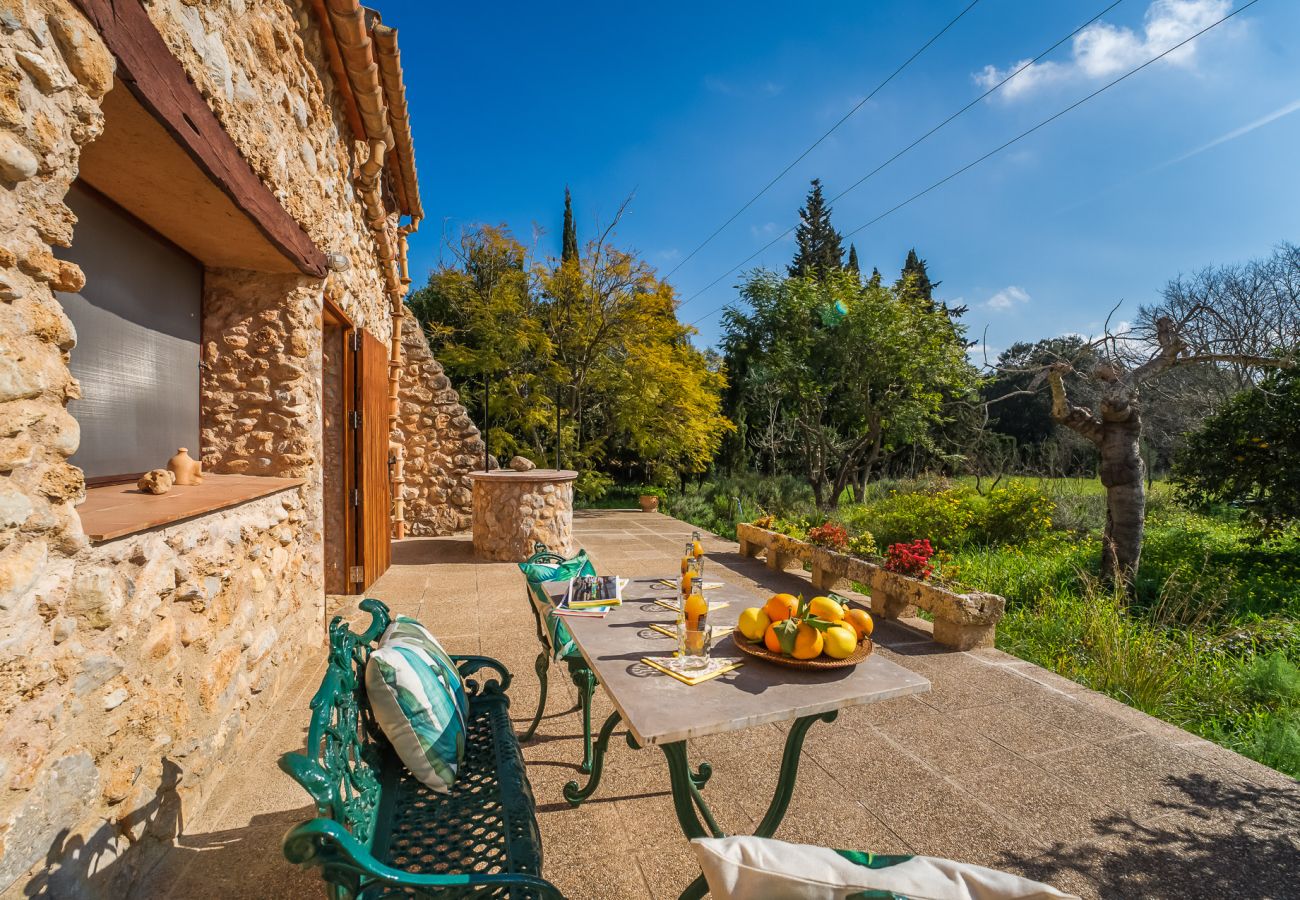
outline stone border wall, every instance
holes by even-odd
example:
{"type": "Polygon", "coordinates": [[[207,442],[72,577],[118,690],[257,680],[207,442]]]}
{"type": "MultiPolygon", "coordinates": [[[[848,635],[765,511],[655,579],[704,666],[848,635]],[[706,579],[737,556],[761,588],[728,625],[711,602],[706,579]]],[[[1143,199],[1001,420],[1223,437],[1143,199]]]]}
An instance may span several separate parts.
{"type": "Polygon", "coordinates": [[[433,355],[422,329],[409,309],[405,309],[401,327],[403,363],[399,385],[399,410],[392,440],[405,450],[402,492],[408,536],[446,535],[471,528],[472,488],[469,472],[482,468],[483,442],[443,369],[433,355]]]}
{"type": "Polygon", "coordinates": [[[747,523],[736,525],[741,555],[752,557],[763,551],[768,566],[775,571],[783,571],[796,561],[811,564],[813,587],[828,591],[848,582],[857,582],[870,586],[871,612],[888,619],[913,616],[918,607],[934,616],[934,640],[960,650],[994,646],[997,624],[1005,613],[1005,599],[998,595],[981,592],[959,594],[936,585],[891,572],[872,562],[821,547],[747,523]]]}

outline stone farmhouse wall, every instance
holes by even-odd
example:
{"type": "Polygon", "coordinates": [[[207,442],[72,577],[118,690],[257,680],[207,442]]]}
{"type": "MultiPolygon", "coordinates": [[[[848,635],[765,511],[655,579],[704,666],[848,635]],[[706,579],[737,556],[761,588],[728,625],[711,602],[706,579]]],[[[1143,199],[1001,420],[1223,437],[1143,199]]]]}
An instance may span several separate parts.
{"type": "Polygon", "coordinates": [[[406,309],[401,330],[404,367],[399,388],[399,412],[393,440],[405,448],[403,495],[407,533],[412,536],[445,535],[468,529],[471,523],[472,483],[467,473],[482,466],[484,446],[480,433],[460,403],[459,396],[429,348],[425,334],[410,311],[406,309]]]}
{"type": "MultiPolygon", "coordinates": [[[[303,486],[181,523],[95,544],[87,540],[75,507],[86,494],[83,473],[68,462],[81,436],[65,405],[81,391],[68,366],[77,338],[53,291],[79,291],[85,278],[76,265],[54,259],[50,247],[71,245],[76,221],[63,200],[77,174],[80,148],[103,132],[102,97],[112,88],[115,62],[70,0],[0,0],[0,267],[0,895],[122,897],[205,794],[260,714],[275,707],[286,673],[321,646],[325,603],[322,571],[321,311],[326,296],[359,326],[386,341],[391,330],[374,242],[354,182],[357,156],[309,3],[292,0],[152,0],[147,13],[253,168],[323,251],[347,258],[325,279],[210,268],[205,272],[201,422],[205,471],[306,478],[303,486]]],[[[461,472],[482,446],[454,391],[412,324],[408,331],[401,434],[411,446],[407,488],[417,533],[441,533],[467,526],[469,492],[461,472]]]]}

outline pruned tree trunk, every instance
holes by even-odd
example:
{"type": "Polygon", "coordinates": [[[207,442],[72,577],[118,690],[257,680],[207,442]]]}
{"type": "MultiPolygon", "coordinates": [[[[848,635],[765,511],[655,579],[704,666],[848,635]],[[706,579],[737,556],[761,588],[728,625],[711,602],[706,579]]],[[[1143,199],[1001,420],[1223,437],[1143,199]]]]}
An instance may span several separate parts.
{"type": "Polygon", "coordinates": [[[1048,373],[1052,397],[1051,413],[1054,420],[1081,435],[1097,447],[1101,458],[1101,480],[1106,493],[1107,516],[1103,533],[1102,576],[1107,581],[1131,585],[1138,572],[1144,532],[1145,500],[1145,466],[1140,452],[1141,432],[1141,415],[1136,403],[1136,389],[1104,371],[1094,374],[1108,386],[1102,402],[1100,416],[1085,408],[1070,405],[1063,382],[1063,374],[1069,367],[1062,364],[1051,368],[1048,373]]]}
{"type": "Polygon", "coordinates": [[[1145,500],[1145,464],[1140,452],[1141,416],[1135,406],[1127,404],[1125,410],[1113,410],[1104,402],[1102,408],[1103,433],[1098,444],[1101,458],[1100,479],[1106,492],[1107,515],[1103,534],[1102,575],[1108,581],[1131,584],[1138,573],[1144,534],[1145,500]]]}

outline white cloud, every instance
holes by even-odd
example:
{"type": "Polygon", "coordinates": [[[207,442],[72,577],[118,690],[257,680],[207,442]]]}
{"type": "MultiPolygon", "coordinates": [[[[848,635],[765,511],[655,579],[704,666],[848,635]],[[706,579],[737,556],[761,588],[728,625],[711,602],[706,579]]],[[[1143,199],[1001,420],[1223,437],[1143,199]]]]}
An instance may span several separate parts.
{"type": "Polygon", "coordinates": [[[1029,302],[1031,298],[1028,292],[1018,286],[1012,285],[998,291],[982,304],[987,309],[1000,312],[1029,302]]]}
{"type": "MultiPolygon", "coordinates": [[[[1141,31],[1104,22],[1098,22],[1082,30],[1073,38],[1070,59],[1062,62],[1048,61],[1035,64],[1023,59],[1004,69],[989,65],[972,77],[984,89],[992,88],[1016,70],[1025,67],[998,92],[1006,102],[1023,97],[1047,85],[1076,79],[1095,80],[1116,76],[1173,47],[1221,19],[1231,10],[1233,0],[1154,0],[1146,10],[1141,31]]],[[[1192,42],[1165,57],[1165,61],[1187,68],[1195,67],[1197,43],[1192,42]]]]}
{"type": "Polygon", "coordinates": [[[757,97],[773,97],[782,93],[785,85],[769,80],[756,83],[740,83],[723,79],[715,76],[705,76],[703,83],[705,88],[711,92],[725,96],[746,98],[757,97]]]}

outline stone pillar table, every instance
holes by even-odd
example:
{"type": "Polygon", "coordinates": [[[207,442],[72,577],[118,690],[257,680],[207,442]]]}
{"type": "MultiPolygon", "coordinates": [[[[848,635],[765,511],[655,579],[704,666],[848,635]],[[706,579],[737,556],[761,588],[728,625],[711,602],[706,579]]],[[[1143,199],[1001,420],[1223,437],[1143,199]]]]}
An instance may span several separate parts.
{"type": "Polygon", "coordinates": [[[548,549],[568,557],[575,552],[572,533],[573,483],[577,476],[575,471],[538,468],[523,472],[503,469],[471,472],[469,476],[473,481],[472,522],[472,540],[476,558],[521,562],[533,554],[535,544],[540,542],[548,549]]]}

